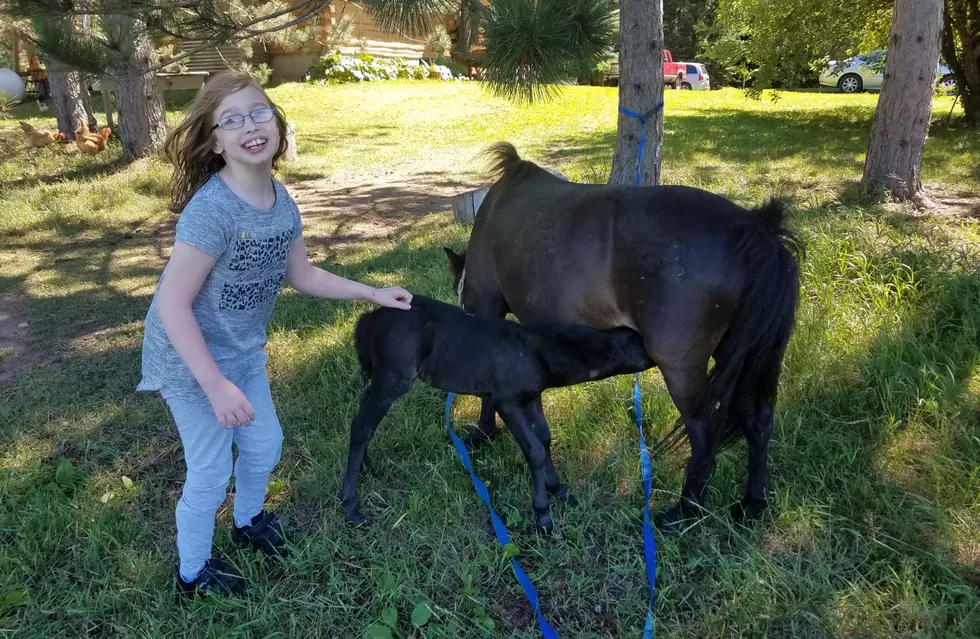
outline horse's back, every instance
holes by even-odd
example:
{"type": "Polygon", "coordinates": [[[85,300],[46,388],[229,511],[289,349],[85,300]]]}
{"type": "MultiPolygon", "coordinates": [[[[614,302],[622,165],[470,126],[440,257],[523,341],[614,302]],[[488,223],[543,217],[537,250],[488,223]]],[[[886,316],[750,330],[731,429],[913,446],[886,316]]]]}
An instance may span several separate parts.
{"type": "Polygon", "coordinates": [[[490,190],[473,228],[467,259],[467,276],[480,286],[499,288],[512,312],[522,321],[576,321],[600,328],[624,326],[640,329],[638,315],[648,314],[665,301],[662,292],[672,287],[716,294],[729,291],[736,297],[742,275],[739,264],[732,260],[733,224],[751,213],[726,198],[692,187],[672,186],[638,188],[609,185],[590,185],[567,182],[531,165],[523,167],[523,175],[502,179],[490,190]]]}

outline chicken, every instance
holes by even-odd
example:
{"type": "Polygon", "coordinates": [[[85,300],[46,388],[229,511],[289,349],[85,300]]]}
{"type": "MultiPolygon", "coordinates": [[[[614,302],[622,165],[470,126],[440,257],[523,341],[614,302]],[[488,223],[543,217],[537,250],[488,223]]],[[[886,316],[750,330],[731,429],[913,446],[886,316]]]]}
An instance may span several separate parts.
{"type": "Polygon", "coordinates": [[[46,130],[37,129],[28,123],[20,120],[19,124],[26,135],[29,146],[33,148],[43,148],[53,143],[57,140],[62,140],[66,138],[63,133],[56,133],[46,130]]]}
{"type": "Polygon", "coordinates": [[[106,146],[108,138],[112,131],[107,127],[102,129],[97,133],[90,132],[86,123],[83,121],[75,132],[76,138],[75,142],[80,152],[90,155],[94,155],[104,150],[106,146]]]}

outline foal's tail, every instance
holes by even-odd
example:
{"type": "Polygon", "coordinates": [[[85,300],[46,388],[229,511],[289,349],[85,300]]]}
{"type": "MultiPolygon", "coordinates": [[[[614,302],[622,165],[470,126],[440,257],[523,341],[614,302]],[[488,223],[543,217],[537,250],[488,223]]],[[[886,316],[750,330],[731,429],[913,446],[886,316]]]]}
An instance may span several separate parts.
{"type": "Polygon", "coordinates": [[[380,312],[380,308],[373,311],[363,314],[357,322],[354,332],[354,341],[356,353],[362,377],[365,382],[369,381],[373,372],[373,366],[371,350],[371,336],[380,312]]]}
{"type": "MultiPolygon", "coordinates": [[[[784,224],[784,205],[775,199],[750,213],[744,223],[739,223],[736,231],[742,234],[736,247],[736,260],[744,264],[746,284],[732,322],[714,353],[715,365],[709,374],[707,392],[700,413],[720,430],[717,442],[719,449],[731,444],[742,434],[742,408],[764,402],[772,405],[775,401],[783,356],[794,326],[800,288],[798,258],[802,248],[797,238],[784,224]]],[[[683,440],[683,423],[663,441],[669,448],[683,440]]]]}

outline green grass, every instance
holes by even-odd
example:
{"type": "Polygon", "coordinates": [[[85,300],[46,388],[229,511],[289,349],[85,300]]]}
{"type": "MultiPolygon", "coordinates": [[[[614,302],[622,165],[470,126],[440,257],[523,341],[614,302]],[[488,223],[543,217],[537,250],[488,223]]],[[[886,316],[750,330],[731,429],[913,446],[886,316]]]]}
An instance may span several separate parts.
{"type": "MultiPolygon", "coordinates": [[[[443,395],[420,384],[397,404],[375,438],[361,499],[375,523],[366,531],[346,527],[336,498],[360,385],[351,345],[352,322],[366,306],[282,294],[270,328],[271,377],[286,441],[269,500],[297,521],[297,552],[280,567],[233,549],[223,533],[215,538],[255,585],[248,601],[205,601],[181,609],[172,603],[173,511],[183,472],[178,438],[162,401],[136,392],[143,316],[172,240],[173,217],[165,212],[168,168],[154,159],[118,166],[118,142],[93,159],[60,147],[27,153],[14,121],[0,122],[0,298],[30,325],[30,347],[45,363],[0,384],[0,636],[286,636],[359,637],[395,614],[396,637],[534,637],[537,628],[441,424],[443,395]],[[409,616],[420,602],[435,612],[423,630],[412,629],[409,616]]],[[[659,538],[660,568],[656,609],[659,636],[980,637],[980,229],[975,216],[915,214],[901,207],[864,205],[854,194],[877,96],[795,93],[757,103],[725,89],[707,94],[670,91],[666,96],[665,181],[704,187],[752,205],[777,192],[792,198],[792,223],[807,244],[802,305],[783,374],[776,432],[770,456],[772,510],[755,528],[735,528],[725,514],[744,486],[744,445],[722,454],[712,483],[708,518],[678,538],[659,538]]],[[[612,89],[572,87],[556,102],[524,109],[483,95],[473,83],[334,87],[282,86],[271,91],[297,126],[301,160],[280,171],[289,186],[358,184],[364,199],[405,203],[405,215],[373,219],[362,201],[354,218],[304,207],[307,240],[315,260],[346,276],[452,299],[441,246],[463,246],[468,230],[454,223],[447,205],[426,211],[419,196],[431,188],[479,180],[474,156],[492,141],[511,140],[523,154],[583,181],[603,181],[614,142],[616,95],[612,89]],[[391,235],[356,235],[372,223],[387,225],[391,235]],[[395,189],[385,180],[408,175],[395,189]],[[352,236],[337,244],[338,229],[352,236]]],[[[475,456],[476,468],[508,522],[523,564],[538,584],[546,614],[563,637],[639,637],[645,612],[637,442],[629,411],[630,381],[624,377],[545,394],[558,468],[579,501],[554,507],[557,535],[546,540],[531,533],[529,479],[521,454],[509,436],[475,456]]],[[[939,99],[923,172],[933,192],[978,195],[980,133],[942,125],[952,101],[939,99]]],[[[653,435],[666,431],[676,415],[657,372],[644,375],[644,408],[653,435]]],[[[655,508],[676,502],[686,454],[656,460],[655,508]]],[[[475,421],[479,404],[465,397],[455,415],[460,426],[475,421]]],[[[54,119],[25,105],[16,116],[51,127],[54,119]]],[[[319,196],[347,206],[343,190],[319,196]]],[[[223,508],[218,531],[225,532],[231,515],[223,508]]]]}

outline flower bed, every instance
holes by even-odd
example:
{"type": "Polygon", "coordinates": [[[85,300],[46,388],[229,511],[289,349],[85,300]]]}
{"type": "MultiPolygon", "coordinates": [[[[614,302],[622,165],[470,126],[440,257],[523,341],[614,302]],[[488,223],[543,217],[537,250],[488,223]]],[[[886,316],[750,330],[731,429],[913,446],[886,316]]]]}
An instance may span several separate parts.
{"type": "Polygon", "coordinates": [[[452,70],[444,65],[429,64],[419,61],[408,61],[401,59],[376,58],[366,54],[355,56],[343,55],[337,52],[321,58],[308,69],[306,77],[307,82],[323,84],[334,83],[369,82],[400,79],[417,80],[431,79],[454,80],[468,80],[463,74],[454,75],[452,70]]]}

